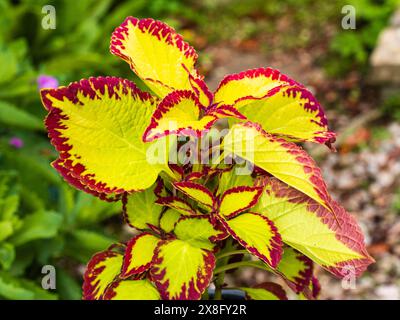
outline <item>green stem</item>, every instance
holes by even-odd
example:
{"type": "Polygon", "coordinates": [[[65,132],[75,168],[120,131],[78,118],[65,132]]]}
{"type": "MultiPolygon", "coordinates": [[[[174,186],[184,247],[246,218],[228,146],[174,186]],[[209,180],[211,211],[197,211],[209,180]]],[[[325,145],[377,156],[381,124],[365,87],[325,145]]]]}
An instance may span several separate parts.
{"type": "Polygon", "coordinates": [[[235,251],[231,251],[223,253],[217,256],[217,259],[219,259],[233,255],[242,254],[248,254],[248,251],[246,250],[233,250],[235,251]]]}
{"type": "MultiPolygon", "coordinates": [[[[221,273],[220,271],[214,282],[215,286],[215,289],[214,300],[221,300],[222,298],[222,287],[224,283],[225,272],[223,270],[221,273]]],[[[228,264],[229,258],[229,256],[225,256],[218,261],[221,269],[223,267],[228,264]]],[[[232,248],[232,238],[228,238],[225,245],[225,249],[231,250],[232,248]]]]}
{"type": "Polygon", "coordinates": [[[270,270],[267,265],[261,263],[256,261],[241,261],[239,262],[232,263],[230,264],[226,264],[214,269],[214,274],[218,274],[223,273],[224,275],[226,271],[242,267],[253,267],[264,270],[269,271],[271,271],[270,270]]]}

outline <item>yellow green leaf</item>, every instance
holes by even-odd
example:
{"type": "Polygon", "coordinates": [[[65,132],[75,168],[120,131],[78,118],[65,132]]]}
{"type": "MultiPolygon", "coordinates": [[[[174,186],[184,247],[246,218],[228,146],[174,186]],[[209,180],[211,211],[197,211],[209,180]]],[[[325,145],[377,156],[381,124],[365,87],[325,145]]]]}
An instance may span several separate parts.
{"type": "Polygon", "coordinates": [[[284,250],[281,261],[275,271],[282,276],[288,283],[291,288],[297,293],[301,292],[305,288],[309,286],[311,281],[313,270],[313,264],[311,260],[299,252],[294,249],[290,247],[285,247],[284,250]]]}
{"type": "Polygon", "coordinates": [[[214,95],[214,101],[217,103],[222,103],[235,106],[237,108],[251,102],[255,99],[264,97],[268,92],[277,88],[280,86],[290,84],[294,85],[298,83],[278,71],[270,68],[259,68],[249,70],[236,74],[227,75],[220,83],[214,95]]]}
{"type": "Polygon", "coordinates": [[[204,130],[208,130],[217,119],[215,116],[204,115],[204,117],[200,117],[202,107],[194,93],[186,90],[187,91],[174,91],[167,95],[161,102],[153,114],[149,125],[146,129],[143,135],[143,141],[149,142],[162,137],[173,134],[175,135],[200,136],[204,130]]]}
{"type": "Polygon", "coordinates": [[[335,202],[331,202],[337,221],[329,211],[312,199],[276,179],[272,178],[267,182],[266,189],[257,205],[253,209],[272,220],[279,230],[283,241],[290,246],[296,249],[337,276],[342,277],[352,272],[356,276],[361,274],[373,260],[366,251],[363,235],[354,218],[335,202]]]}
{"type": "Polygon", "coordinates": [[[310,141],[324,144],[325,143],[329,144],[335,142],[335,134],[329,131],[326,117],[324,111],[318,102],[308,90],[303,87],[297,86],[284,86],[262,98],[256,99],[242,107],[238,108],[241,113],[250,121],[259,123],[266,132],[289,139],[292,141],[310,141]]]}
{"type": "Polygon", "coordinates": [[[242,290],[246,293],[246,299],[249,300],[288,300],[286,293],[282,287],[278,284],[270,282],[264,282],[252,288],[244,287],[238,288],[242,290]]]}
{"type": "Polygon", "coordinates": [[[160,292],[162,299],[173,300],[196,300],[200,299],[202,294],[207,288],[211,282],[213,270],[215,266],[215,258],[212,252],[201,248],[195,247],[185,241],[179,240],[162,241],[157,248],[154,260],[154,264],[150,271],[151,278],[160,292]]]}
{"type": "Polygon", "coordinates": [[[195,247],[211,250],[214,248],[214,244],[212,242],[222,239],[226,237],[226,233],[219,229],[214,226],[209,215],[198,215],[196,216],[185,216],[180,219],[175,225],[174,232],[178,239],[182,240],[186,242],[195,247]]]}
{"type": "Polygon", "coordinates": [[[156,288],[152,285],[150,281],[146,279],[142,280],[129,280],[117,281],[112,284],[107,290],[104,297],[105,300],[160,300],[160,295],[156,288]]]}
{"type": "Polygon", "coordinates": [[[162,214],[162,215],[160,219],[160,228],[166,232],[168,233],[172,231],[173,231],[174,227],[176,223],[179,219],[181,217],[181,213],[173,209],[169,208],[162,214]]]}
{"type": "Polygon", "coordinates": [[[136,229],[141,230],[151,229],[152,230],[159,227],[159,221],[162,209],[159,205],[155,204],[157,197],[155,194],[156,185],[153,189],[153,187],[140,192],[136,192],[131,194],[124,194],[123,199],[123,212],[125,220],[130,226],[136,229]]]}
{"type": "Polygon", "coordinates": [[[226,171],[223,171],[220,176],[217,193],[218,195],[222,194],[229,189],[239,186],[254,186],[254,181],[252,177],[251,176],[251,172],[248,172],[248,174],[238,174],[238,172],[236,172],[235,167],[230,170],[226,171]]]}
{"type": "Polygon", "coordinates": [[[178,182],[174,183],[174,185],[177,189],[196,201],[199,202],[207,207],[211,209],[214,207],[214,197],[213,195],[207,188],[200,184],[194,182],[188,181],[184,181],[182,182],[178,182]]]}
{"type": "Polygon", "coordinates": [[[110,250],[105,251],[101,252],[94,255],[88,264],[84,277],[83,290],[83,299],[88,300],[99,300],[103,299],[103,295],[110,284],[115,280],[116,276],[120,274],[123,260],[122,254],[117,253],[110,250]]]}
{"type": "Polygon", "coordinates": [[[327,208],[330,209],[331,200],[319,169],[314,161],[305,151],[295,144],[282,139],[277,138],[265,132],[256,124],[249,122],[250,123],[238,124],[233,126],[223,141],[223,146],[225,155],[234,154],[239,157],[249,161],[291,186],[299,190],[327,208]]]}
{"type": "Polygon", "coordinates": [[[256,256],[273,268],[277,267],[282,255],[282,242],[281,237],[272,221],[265,217],[257,213],[243,213],[230,220],[225,220],[223,217],[219,216],[221,222],[229,234],[234,238],[252,254],[256,256]]]}
{"type": "Polygon", "coordinates": [[[120,57],[128,63],[133,71],[144,81],[149,88],[159,96],[163,97],[173,90],[192,90],[187,71],[197,77],[197,72],[194,67],[197,59],[197,55],[194,49],[185,42],[179,34],[172,28],[162,22],[151,19],[139,19],[132,17],[128,17],[112,34],[110,49],[113,54],[120,57]]]}
{"type": "Polygon", "coordinates": [[[254,206],[257,202],[263,190],[263,187],[247,186],[237,186],[224,192],[220,201],[219,209],[219,213],[229,219],[250,208],[254,206]]]}
{"type": "Polygon", "coordinates": [[[125,278],[129,277],[133,275],[142,273],[146,271],[151,267],[154,251],[160,239],[153,235],[149,233],[145,232],[138,235],[131,239],[127,244],[123,262],[121,276],[125,278]]]}
{"type": "Polygon", "coordinates": [[[198,213],[189,203],[182,199],[178,197],[174,196],[168,196],[166,197],[162,197],[157,199],[156,204],[164,206],[175,209],[177,211],[182,214],[187,215],[194,215],[198,213]]]}
{"type": "Polygon", "coordinates": [[[151,144],[142,143],[142,134],[155,108],[157,101],[148,94],[140,91],[133,83],[119,78],[109,77],[98,77],[73,83],[66,87],[61,87],[57,89],[46,89],[41,91],[42,101],[49,113],[46,119],[46,125],[52,142],[63,160],[63,166],[69,170],[74,177],[79,178],[80,182],[89,188],[99,193],[116,194],[141,190],[150,187],[155,181],[162,170],[169,170],[166,164],[151,164],[147,156],[147,150],[151,144]]]}

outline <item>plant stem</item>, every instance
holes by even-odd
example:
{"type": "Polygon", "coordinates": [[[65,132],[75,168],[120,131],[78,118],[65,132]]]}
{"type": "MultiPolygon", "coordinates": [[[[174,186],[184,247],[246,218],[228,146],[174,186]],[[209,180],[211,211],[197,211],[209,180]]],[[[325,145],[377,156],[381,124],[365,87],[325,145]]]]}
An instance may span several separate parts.
{"type": "MultiPolygon", "coordinates": [[[[214,282],[215,286],[215,289],[214,300],[221,300],[222,298],[222,287],[224,283],[225,272],[223,270],[221,273],[220,271],[214,282]]],[[[222,257],[219,261],[220,268],[224,267],[228,263],[229,259],[229,256],[222,257]]],[[[225,248],[229,250],[232,249],[232,238],[228,238],[225,244],[225,248]]]]}
{"type": "Polygon", "coordinates": [[[269,271],[271,271],[270,270],[267,265],[261,263],[256,261],[239,261],[241,262],[237,262],[230,264],[226,264],[214,269],[214,274],[221,274],[219,273],[225,274],[226,271],[242,267],[253,267],[264,270],[269,271]]]}
{"type": "Polygon", "coordinates": [[[248,251],[246,250],[233,250],[235,251],[231,251],[223,253],[217,256],[217,259],[221,259],[225,257],[232,256],[230,255],[244,254],[248,254],[248,251]]]}

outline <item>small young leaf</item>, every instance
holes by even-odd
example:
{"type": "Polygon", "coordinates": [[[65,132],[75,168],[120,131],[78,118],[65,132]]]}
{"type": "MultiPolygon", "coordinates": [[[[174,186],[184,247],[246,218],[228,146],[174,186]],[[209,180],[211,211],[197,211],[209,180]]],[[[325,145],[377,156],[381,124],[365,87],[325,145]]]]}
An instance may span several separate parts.
{"type": "Polygon", "coordinates": [[[143,191],[130,194],[125,194],[123,197],[123,213],[126,221],[130,226],[139,230],[142,230],[158,228],[160,216],[163,208],[155,204],[157,198],[154,191],[154,188],[150,188],[143,191]]]}
{"type": "Polygon", "coordinates": [[[105,251],[101,252],[94,255],[88,264],[84,277],[83,290],[83,299],[88,300],[99,300],[103,299],[104,294],[109,285],[113,282],[116,276],[120,274],[123,260],[123,255],[109,250],[105,251]]]}
{"type": "Polygon", "coordinates": [[[251,208],[256,205],[263,191],[263,187],[254,187],[242,186],[238,186],[227,190],[224,193],[220,201],[219,209],[219,213],[228,219],[232,218],[244,211],[251,208]]]}
{"type": "Polygon", "coordinates": [[[201,203],[210,209],[214,208],[214,204],[215,200],[213,195],[207,188],[200,184],[188,181],[183,181],[185,182],[177,182],[173,184],[175,187],[186,195],[195,200],[201,203]]]}
{"type": "Polygon", "coordinates": [[[133,275],[142,273],[146,271],[151,267],[154,251],[160,239],[156,237],[149,233],[145,232],[138,235],[133,238],[127,243],[127,247],[125,252],[121,275],[123,278],[127,278],[133,275]]]}
{"type": "Polygon", "coordinates": [[[160,219],[160,228],[165,232],[169,233],[173,230],[176,223],[180,218],[183,215],[174,209],[168,208],[162,215],[160,219]]]}
{"type": "Polygon", "coordinates": [[[282,255],[282,241],[277,229],[271,220],[257,213],[244,213],[230,220],[226,220],[220,216],[220,220],[224,227],[226,228],[227,232],[252,254],[256,256],[273,268],[277,267],[282,255]]]}
{"type": "Polygon", "coordinates": [[[212,242],[225,238],[226,234],[221,230],[216,229],[212,223],[210,217],[207,215],[198,215],[196,216],[184,216],[175,224],[174,232],[178,239],[182,240],[186,242],[195,247],[211,250],[213,249],[214,245],[212,242]]]}

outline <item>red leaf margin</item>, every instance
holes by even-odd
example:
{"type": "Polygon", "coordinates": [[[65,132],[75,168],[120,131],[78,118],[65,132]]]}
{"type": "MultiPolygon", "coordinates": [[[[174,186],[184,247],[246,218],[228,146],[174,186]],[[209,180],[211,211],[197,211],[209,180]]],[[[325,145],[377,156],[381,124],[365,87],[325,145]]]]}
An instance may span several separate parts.
{"type": "Polygon", "coordinates": [[[236,233],[231,229],[227,223],[224,218],[219,215],[215,215],[219,220],[228,233],[235,239],[253,255],[259,258],[270,266],[275,269],[281,259],[283,251],[282,247],[283,243],[280,235],[274,223],[269,219],[261,214],[252,212],[249,212],[245,214],[251,214],[259,216],[268,223],[271,229],[273,235],[271,239],[272,247],[269,252],[271,259],[262,254],[255,248],[251,246],[246,242],[236,235],[236,233]]]}
{"type": "Polygon", "coordinates": [[[233,212],[226,216],[224,217],[228,219],[228,220],[249,209],[256,205],[259,200],[261,196],[263,191],[263,187],[257,186],[236,186],[225,191],[219,201],[219,206],[223,201],[225,197],[225,196],[229,195],[233,193],[240,193],[246,191],[257,191],[251,202],[247,205],[233,212]]]}
{"type": "MultiPolygon", "coordinates": [[[[183,287],[179,296],[174,298],[173,300],[199,300],[204,292],[208,287],[211,282],[216,261],[214,255],[211,251],[203,249],[199,249],[206,253],[203,255],[206,268],[206,275],[202,275],[200,270],[198,271],[196,279],[196,287],[200,290],[198,291],[195,290],[195,285],[192,279],[189,284],[189,288],[183,287]],[[185,295],[186,290],[188,290],[188,295],[185,295]]],[[[157,267],[163,262],[163,258],[159,256],[160,249],[163,245],[175,240],[164,240],[159,243],[154,253],[153,260],[153,266],[150,270],[149,276],[151,281],[155,284],[157,288],[160,293],[162,299],[171,300],[171,297],[168,291],[169,280],[163,281],[165,274],[166,270],[161,270],[157,267]]]]}
{"type": "MultiPolygon", "coordinates": [[[[124,94],[129,94],[143,101],[151,101],[155,103],[157,100],[148,93],[141,91],[134,83],[122,78],[112,77],[91,77],[88,79],[83,79],[78,82],[74,82],[65,87],[61,87],[54,89],[42,89],[40,93],[43,105],[49,112],[45,120],[45,124],[47,128],[51,143],[59,153],[59,157],[63,163],[63,167],[69,171],[74,178],[79,177],[80,183],[90,189],[100,193],[111,194],[109,193],[120,194],[126,192],[133,192],[141,190],[125,190],[115,187],[111,188],[107,187],[106,183],[96,181],[95,176],[90,174],[82,175],[86,168],[83,164],[79,163],[74,165],[69,152],[73,146],[68,144],[68,138],[63,137],[59,130],[65,128],[60,121],[69,119],[68,117],[62,114],[62,110],[53,106],[52,102],[47,96],[49,95],[59,100],[67,99],[73,103],[78,105],[79,101],[76,94],[80,92],[92,99],[96,98],[100,98],[96,91],[100,92],[101,95],[105,94],[106,89],[110,97],[119,98],[118,94],[115,88],[122,89],[124,94]]],[[[65,177],[65,172],[59,172],[65,177]]]]}
{"type": "Polygon", "coordinates": [[[122,266],[121,271],[121,275],[119,275],[123,278],[127,278],[134,275],[140,274],[148,270],[149,270],[153,263],[152,259],[150,262],[146,264],[132,269],[128,272],[129,266],[132,259],[132,249],[135,245],[138,240],[139,239],[148,235],[155,236],[149,232],[144,232],[134,237],[130,240],[127,243],[122,266]]]}

